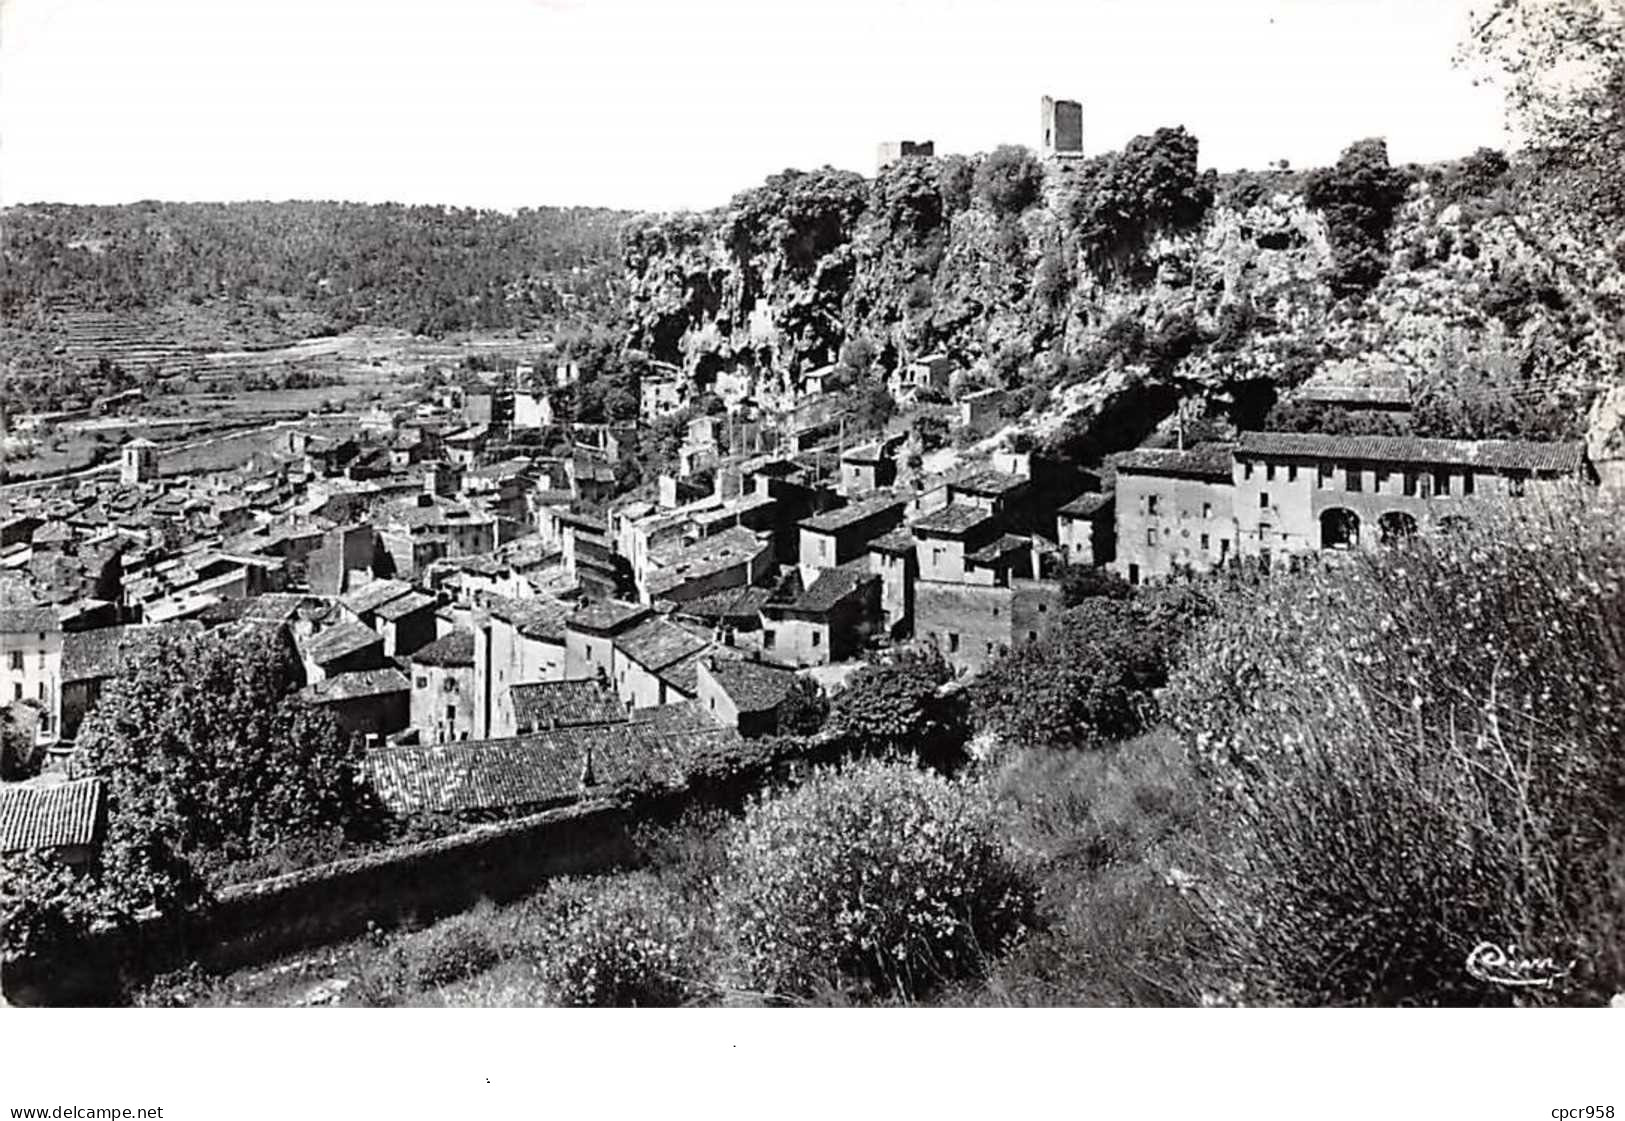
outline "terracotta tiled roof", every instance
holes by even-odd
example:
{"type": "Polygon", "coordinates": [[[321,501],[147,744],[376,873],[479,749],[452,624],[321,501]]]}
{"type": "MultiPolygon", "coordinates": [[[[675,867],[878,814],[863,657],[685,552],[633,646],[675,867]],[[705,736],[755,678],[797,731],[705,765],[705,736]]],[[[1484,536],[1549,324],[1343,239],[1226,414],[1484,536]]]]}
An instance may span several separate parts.
{"type": "Polygon", "coordinates": [[[1076,517],[1091,517],[1112,503],[1114,495],[1107,493],[1084,493],[1058,508],[1058,514],[1076,517]]]}
{"type": "Polygon", "coordinates": [[[164,636],[196,635],[204,629],[197,620],[178,620],[172,622],[143,625],[120,625],[64,634],[61,667],[61,680],[65,683],[109,677],[121,672],[132,659],[140,657],[164,636]]]}
{"type": "Polygon", "coordinates": [[[0,853],[71,845],[88,845],[97,842],[102,816],[102,784],[100,779],[91,778],[68,782],[46,783],[33,782],[0,784],[0,853]]]}
{"type": "Polygon", "coordinates": [[[805,519],[799,523],[801,527],[817,532],[834,533],[851,527],[873,517],[880,517],[894,512],[900,520],[906,504],[904,500],[889,493],[879,493],[860,501],[805,519]]]}
{"type": "Polygon", "coordinates": [[[627,718],[626,708],[607,683],[597,679],[520,683],[510,686],[510,694],[517,726],[523,729],[542,730],[624,722],[627,718]]]}
{"type": "Polygon", "coordinates": [[[659,671],[707,646],[707,642],[665,618],[650,617],[629,630],[615,636],[613,642],[615,649],[651,672],[659,671]]]}
{"type": "Polygon", "coordinates": [[[967,534],[992,520],[992,515],[986,510],[963,504],[953,503],[923,515],[913,523],[912,528],[916,535],[959,536],[967,534]]]}
{"type": "Polygon", "coordinates": [[[474,658],[474,637],[472,631],[464,628],[457,628],[421,648],[410,655],[412,663],[451,667],[472,666],[474,658]]]}
{"type": "Polygon", "coordinates": [[[719,725],[694,700],[685,700],[661,705],[641,707],[631,710],[630,719],[634,724],[646,725],[659,732],[678,732],[713,729],[719,725]]]}
{"type": "Polygon", "coordinates": [[[346,621],[324,629],[310,638],[305,645],[305,654],[319,666],[358,652],[375,643],[381,643],[381,637],[371,629],[359,623],[346,621]]]}
{"type": "Polygon", "coordinates": [[[796,679],[795,671],[751,661],[737,660],[717,660],[708,665],[708,670],[726,694],[743,712],[761,712],[775,708],[784,698],[796,679]]]}
{"type": "Polygon", "coordinates": [[[336,703],[360,698],[410,692],[411,684],[404,674],[391,666],[378,669],[355,671],[339,674],[306,687],[303,694],[312,704],[336,703]]]}
{"type": "Polygon", "coordinates": [[[1209,481],[1229,481],[1233,478],[1232,466],[1234,446],[1227,443],[1201,444],[1185,450],[1139,448],[1124,454],[1117,461],[1117,471],[1198,479],[1209,481]]]}
{"type": "Polygon", "coordinates": [[[1463,441],[1401,436],[1367,436],[1296,433],[1250,432],[1241,434],[1237,455],[1271,455],[1386,463],[1475,467],[1486,469],[1562,474],[1576,472],[1583,462],[1584,446],[1577,442],[1550,443],[1502,440],[1463,441]]]}
{"type": "Polygon", "coordinates": [[[568,627],[591,632],[609,632],[633,623],[650,613],[646,606],[613,600],[596,600],[584,604],[568,618],[568,627]]]}
{"type": "Polygon", "coordinates": [[[365,614],[392,600],[405,595],[413,590],[409,582],[398,580],[377,580],[343,597],[340,601],[346,608],[358,614],[365,614]]]}

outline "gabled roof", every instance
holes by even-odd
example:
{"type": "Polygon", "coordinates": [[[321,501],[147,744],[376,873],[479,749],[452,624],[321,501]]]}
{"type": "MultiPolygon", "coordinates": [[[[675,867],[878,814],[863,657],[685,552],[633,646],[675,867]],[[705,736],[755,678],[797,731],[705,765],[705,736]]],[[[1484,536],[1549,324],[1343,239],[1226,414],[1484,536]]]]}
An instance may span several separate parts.
{"type": "Polygon", "coordinates": [[[472,631],[465,628],[457,628],[440,637],[411,654],[409,659],[416,664],[431,665],[447,667],[472,667],[474,659],[474,637],[472,631]]]}
{"type": "Polygon", "coordinates": [[[773,709],[783,700],[796,679],[796,671],[753,661],[716,659],[708,663],[706,668],[718,685],[742,712],[761,712],[773,709]]]}
{"type": "Polygon", "coordinates": [[[651,596],[658,596],[691,581],[730,569],[737,565],[750,562],[761,556],[769,547],[765,538],[746,528],[736,526],[668,555],[658,568],[647,575],[646,586],[651,596]]]}
{"type": "Polygon", "coordinates": [[[566,624],[571,614],[571,607],[558,599],[543,595],[527,598],[514,598],[503,596],[489,595],[482,598],[490,614],[515,626],[525,637],[563,643],[566,624]]]}
{"type": "Polygon", "coordinates": [[[389,622],[394,622],[408,615],[421,610],[434,608],[437,603],[435,598],[414,589],[402,596],[393,598],[378,607],[375,612],[379,619],[389,622]]]}
{"type": "Polygon", "coordinates": [[[915,550],[917,543],[911,532],[906,528],[899,528],[868,542],[868,551],[891,554],[904,554],[911,553],[915,550]]]}
{"type": "Polygon", "coordinates": [[[1145,474],[1219,482],[1230,482],[1233,476],[1232,463],[1235,446],[1227,443],[1210,443],[1182,450],[1139,448],[1124,454],[1117,460],[1117,470],[1121,473],[1145,474]]]}
{"type": "Polygon", "coordinates": [[[103,787],[100,779],[91,778],[74,781],[49,783],[33,782],[0,784],[0,853],[50,849],[62,846],[94,844],[98,842],[103,816],[103,787]]]}
{"type": "Polygon", "coordinates": [[[305,644],[305,655],[318,665],[323,665],[358,652],[373,644],[382,642],[382,638],[369,627],[354,621],[344,621],[322,630],[308,639],[305,644]]]}
{"type": "Polygon", "coordinates": [[[1113,503],[1114,497],[1111,492],[1091,492],[1082,494],[1058,508],[1058,513],[1065,516],[1078,517],[1092,517],[1113,503]]]}
{"type": "Polygon", "coordinates": [[[1483,469],[1565,474],[1577,472],[1583,463],[1584,445],[1578,442],[1551,443],[1507,440],[1449,440],[1402,436],[1364,436],[1297,433],[1243,432],[1236,449],[1237,455],[1273,455],[1383,463],[1474,467],[1483,469]]]}
{"type": "Polygon", "coordinates": [[[733,621],[754,621],[762,606],[772,597],[770,589],[758,586],[741,586],[723,590],[683,602],[676,607],[677,613],[716,622],[733,621]]]}
{"type": "Polygon", "coordinates": [[[395,693],[410,693],[411,683],[405,675],[393,667],[348,672],[336,675],[308,686],[302,692],[311,704],[329,704],[395,693]]]}
{"type": "Polygon", "coordinates": [[[965,476],[948,484],[951,491],[956,490],[981,497],[1003,497],[1030,485],[1030,480],[1025,477],[992,469],[985,469],[965,476]]]}
{"type": "Polygon", "coordinates": [[[906,501],[888,492],[881,492],[857,502],[807,518],[799,523],[801,528],[823,533],[836,533],[859,524],[871,518],[883,517],[894,511],[900,520],[906,501]]]}
{"type": "Polygon", "coordinates": [[[570,615],[567,624],[570,628],[593,633],[609,633],[632,624],[650,613],[648,607],[614,600],[598,600],[585,603],[570,615]]]}
{"type": "Polygon", "coordinates": [[[648,706],[633,709],[630,713],[631,723],[649,726],[652,730],[660,732],[681,732],[713,729],[719,725],[695,700],[683,700],[662,705],[648,706]]]}
{"type": "Polygon", "coordinates": [[[358,614],[365,614],[375,610],[386,602],[405,595],[413,590],[412,585],[406,581],[389,579],[391,580],[376,580],[341,598],[340,602],[348,609],[358,614]]]}
{"type": "Polygon", "coordinates": [[[993,515],[984,509],[964,504],[952,503],[917,518],[911,526],[915,536],[958,537],[967,535],[993,521],[993,515]]]}
{"type": "Polygon", "coordinates": [[[614,648],[650,672],[657,672],[706,647],[709,643],[665,618],[651,617],[613,638],[614,648]]]}
{"type": "Polygon", "coordinates": [[[1032,538],[1010,534],[1004,534],[987,545],[969,554],[967,559],[984,566],[990,566],[1014,554],[1032,547],[1032,538]]]}
{"type": "Polygon", "coordinates": [[[628,711],[608,683],[597,678],[519,683],[510,686],[509,691],[517,727],[536,731],[625,722],[628,711]]]}

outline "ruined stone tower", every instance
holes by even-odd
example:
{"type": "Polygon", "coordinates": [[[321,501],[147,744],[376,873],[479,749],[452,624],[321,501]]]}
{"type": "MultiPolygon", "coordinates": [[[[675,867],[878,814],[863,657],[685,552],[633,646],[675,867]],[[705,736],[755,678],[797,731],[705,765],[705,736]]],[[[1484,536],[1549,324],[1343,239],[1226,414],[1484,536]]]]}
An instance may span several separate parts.
{"type": "Polygon", "coordinates": [[[902,158],[914,156],[923,157],[934,157],[934,141],[929,140],[917,142],[904,140],[882,142],[877,147],[876,170],[877,175],[889,165],[902,158]]]}
{"type": "Polygon", "coordinates": [[[1081,157],[1083,153],[1081,103],[1069,100],[1057,100],[1045,94],[1041,101],[1042,123],[1042,136],[1041,155],[1046,158],[1053,157],[1081,157]]]}

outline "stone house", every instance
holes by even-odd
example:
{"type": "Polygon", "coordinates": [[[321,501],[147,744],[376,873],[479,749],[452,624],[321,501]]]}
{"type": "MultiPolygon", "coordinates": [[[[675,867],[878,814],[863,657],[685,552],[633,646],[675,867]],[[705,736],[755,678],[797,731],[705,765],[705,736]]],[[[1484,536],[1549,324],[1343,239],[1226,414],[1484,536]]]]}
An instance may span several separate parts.
{"type": "Polygon", "coordinates": [[[474,634],[468,629],[458,627],[409,656],[412,685],[409,722],[424,743],[449,743],[474,738],[476,713],[476,686],[474,668],[474,634]]]}
{"type": "Polygon", "coordinates": [[[1207,571],[1238,554],[1233,504],[1232,462],[1234,447],[1229,444],[1206,444],[1187,449],[1136,449],[1118,459],[1115,498],[1116,541],[1112,568],[1132,584],[1163,578],[1178,570],[1207,571]]]}
{"type": "Polygon", "coordinates": [[[587,602],[570,614],[565,623],[566,677],[571,679],[595,677],[601,674],[609,678],[614,668],[613,639],[619,634],[638,624],[651,614],[647,606],[611,600],[587,602]]]}
{"type": "Polygon", "coordinates": [[[866,555],[868,542],[894,530],[902,523],[906,507],[905,500],[888,492],[880,492],[856,502],[806,518],[799,525],[799,564],[805,568],[834,568],[866,555]]]}
{"type": "Polygon", "coordinates": [[[38,705],[40,715],[36,728],[36,739],[43,744],[58,739],[61,666],[64,637],[57,609],[42,605],[2,605],[0,609],[0,706],[26,701],[38,705]]]}
{"type": "Polygon", "coordinates": [[[796,671],[760,662],[735,659],[704,658],[697,666],[698,703],[711,718],[723,726],[736,728],[746,737],[777,734],[779,721],[779,708],[796,679],[796,671]]]}
{"type": "Polygon", "coordinates": [[[770,661],[799,667],[831,664],[857,656],[868,637],[881,627],[881,579],[867,570],[867,558],[862,558],[854,565],[819,570],[810,585],[803,586],[799,571],[792,571],[762,609],[762,655],[770,661]]]}
{"type": "Polygon", "coordinates": [[[349,619],[334,622],[328,621],[317,624],[309,633],[300,636],[298,644],[307,682],[314,683],[342,673],[379,668],[386,664],[383,638],[371,628],[349,619]]]}
{"type": "Polygon", "coordinates": [[[898,436],[864,444],[847,450],[841,457],[841,473],[840,488],[843,494],[852,497],[891,487],[895,484],[897,477],[899,447],[905,437],[898,436]]]}
{"type": "Polygon", "coordinates": [[[764,577],[772,565],[772,545],[769,537],[742,526],[734,526],[691,543],[656,547],[652,550],[641,593],[645,601],[667,600],[679,602],[731,588],[755,584],[764,577]]]}
{"type": "Polygon", "coordinates": [[[546,595],[522,599],[491,595],[481,597],[471,617],[474,639],[476,713],[475,726],[480,737],[506,733],[498,731],[501,709],[510,688],[517,683],[556,681],[566,679],[566,620],[571,612],[567,605],[546,595]]]}
{"type": "Polygon", "coordinates": [[[1462,441],[1396,436],[1337,436],[1314,434],[1243,432],[1233,454],[1233,510],[1239,551],[1245,556],[1370,547],[1468,522],[1487,506],[1578,485],[1585,469],[1583,444],[1492,440],[1462,441]]]}
{"type": "Polygon", "coordinates": [[[1110,493],[1085,493],[1057,508],[1056,538],[1064,560],[1069,564],[1082,566],[1105,565],[1113,559],[1114,531],[1114,496],[1110,493]]]}
{"type": "Polygon", "coordinates": [[[991,570],[974,571],[972,556],[985,547],[996,543],[1001,537],[999,519],[982,506],[952,503],[917,518],[910,528],[917,542],[918,580],[955,583],[992,582],[991,570]]]}
{"type": "Polygon", "coordinates": [[[870,569],[881,581],[880,606],[882,622],[888,634],[894,638],[904,637],[912,630],[915,584],[918,578],[918,544],[909,530],[900,528],[869,542],[868,553],[870,569]]]}
{"type": "Polygon", "coordinates": [[[398,669],[388,666],[372,669],[343,672],[306,686],[301,693],[306,702],[331,713],[341,733],[380,739],[405,729],[410,725],[412,689],[411,681],[398,669]]]}
{"type": "Polygon", "coordinates": [[[630,708],[650,707],[693,697],[693,690],[677,671],[679,666],[705,652],[712,645],[708,639],[662,617],[650,616],[614,636],[612,643],[613,660],[611,680],[621,700],[630,708]]]}

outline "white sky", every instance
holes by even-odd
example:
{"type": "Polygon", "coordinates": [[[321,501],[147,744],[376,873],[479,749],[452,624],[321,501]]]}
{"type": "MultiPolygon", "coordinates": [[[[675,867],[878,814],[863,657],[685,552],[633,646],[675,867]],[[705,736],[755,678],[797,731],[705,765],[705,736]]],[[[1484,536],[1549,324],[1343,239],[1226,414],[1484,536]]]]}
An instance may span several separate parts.
{"type": "Polygon", "coordinates": [[[1285,157],[1297,168],[1328,163],[1353,139],[1385,135],[1394,161],[1443,159],[1504,142],[1500,97],[1450,65],[1469,10],[1462,0],[518,0],[0,0],[0,201],[122,202],[146,199],[334,198],[501,207],[580,204],[655,209],[714,206],[779,169],[830,164],[870,173],[878,140],[934,138],[938,153],[1037,143],[1042,93],[1083,101],[1086,152],[1097,152],[1165,124],[1184,124],[1200,138],[1204,166],[1256,168],[1285,157]]]}

